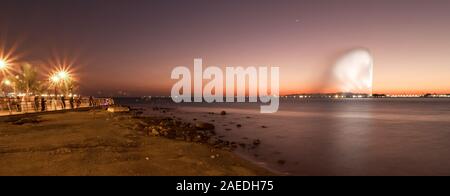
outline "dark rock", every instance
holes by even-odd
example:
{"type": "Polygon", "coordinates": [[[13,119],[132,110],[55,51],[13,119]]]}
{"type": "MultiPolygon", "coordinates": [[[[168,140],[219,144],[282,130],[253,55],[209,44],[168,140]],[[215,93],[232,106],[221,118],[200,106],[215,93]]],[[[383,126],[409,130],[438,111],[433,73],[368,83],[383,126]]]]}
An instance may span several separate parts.
{"type": "Polygon", "coordinates": [[[135,124],[132,129],[136,131],[143,131],[141,130],[145,129],[145,126],[143,124],[137,123],[139,124],[135,124]]]}
{"type": "Polygon", "coordinates": [[[215,126],[213,124],[201,122],[197,122],[195,125],[195,127],[199,130],[211,130],[215,129],[215,126]]]}
{"type": "Polygon", "coordinates": [[[150,134],[154,136],[159,136],[160,135],[159,131],[158,131],[154,128],[150,130],[150,134]]]}
{"type": "Polygon", "coordinates": [[[141,111],[136,111],[132,113],[132,115],[136,116],[140,116],[145,112],[141,111]]]}
{"type": "Polygon", "coordinates": [[[254,140],[253,141],[253,145],[255,145],[256,146],[261,144],[261,141],[258,139],[254,140]]]}
{"type": "Polygon", "coordinates": [[[140,121],[136,124],[140,124],[138,125],[145,127],[149,125],[149,124],[143,121],[140,121]]]}
{"type": "Polygon", "coordinates": [[[229,147],[223,147],[220,149],[227,151],[231,151],[233,149],[229,147]]]}
{"type": "Polygon", "coordinates": [[[227,114],[226,111],[221,111],[220,115],[226,115],[227,114]]]}
{"type": "Polygon", "coordinates": [[[237,124],[236,127],[241,128],[243,126],[241,124],[237,124]]]}
{"type": "Polygon", "coordinates": [[[267,126],[261,126],[261,128],[267,128],[267,126]]]}
{"type": "Polygon", "coordinates": [[[195,142],[201,142],[202,140],[202,136],[200,135],[196,135],[193,139],[192,137],[192,141],[195,142]]]}
{"type": "Polygon", "coordinates": [[[234,142],[231,142],[230,146],[234,149],[238,147],[238,144],[234,142]]]}
{"type": "Polygon", "coordinates": [[[129,116],[120,115],[115,117],[114,116],[113,120],[118,121],[120,121],[129,119],[129,116]]]}
{"type": "Polygon", "coordinates": [[[215,145],[221,142],[220,141],[220,140],[216,138],[212,137],[208,139],[207,143],[210,145],[215,145]]]}
{"type": "Polygon", "coordinates": [[[194,141],[193,140],[191,136],[187,135],[185,138],[185,141],[190,142],[194,141]]]}
{"type": "Polygon", "coordinates": [[[278,160],[277,163],[281,165],[283,165],[287,162],[284,160],[278,160]]]}

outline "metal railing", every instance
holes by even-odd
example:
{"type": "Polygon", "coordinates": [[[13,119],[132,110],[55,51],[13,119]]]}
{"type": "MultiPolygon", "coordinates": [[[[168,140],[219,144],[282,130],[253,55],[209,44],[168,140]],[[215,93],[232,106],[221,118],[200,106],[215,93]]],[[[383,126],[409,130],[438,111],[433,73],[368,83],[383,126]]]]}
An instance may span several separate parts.
{"type": "Polygon", "coordinates": [[[0,98],[0,116],[11,115],[52,111],[70,110],[84,108],[107,106],[114,104],[114,100],[110,98],[95,98],[83,97],[65,98],[57,97],[55,100],[55,97],[38,97],[30,96],[28,97],[22,97],[0,98]]]}

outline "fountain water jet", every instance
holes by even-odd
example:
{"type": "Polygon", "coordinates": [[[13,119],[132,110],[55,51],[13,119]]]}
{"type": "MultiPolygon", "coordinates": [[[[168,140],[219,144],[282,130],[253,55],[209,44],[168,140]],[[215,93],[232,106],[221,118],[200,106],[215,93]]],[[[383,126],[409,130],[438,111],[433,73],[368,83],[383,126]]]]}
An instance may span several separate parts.
{"type": "Polygon", "coordinates": [[[355,49],[348,52],[339,58],[334,65],[333,73],[334,75],[334,81],[339,91],[343,92],[362,93],[372,95],[373,79],[373,59],[369,51],[365,49],[355,49]]]}

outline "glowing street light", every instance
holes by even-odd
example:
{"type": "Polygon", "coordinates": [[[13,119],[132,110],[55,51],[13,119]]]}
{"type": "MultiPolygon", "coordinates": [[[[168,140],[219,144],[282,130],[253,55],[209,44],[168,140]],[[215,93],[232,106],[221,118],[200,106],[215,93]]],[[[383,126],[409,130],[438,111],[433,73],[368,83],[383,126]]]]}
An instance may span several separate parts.
{"type": "Polygon", "coordinates": [[[55,74],[56,75],[52,75],[50,78],[50,82],[51,82],[55,85],[59,83],[60,79],[60,77],[59,76],[55,74]]]}
{"type": "Polygon", "coordinates": [[[0,59],[0,71],[2,71],[6,69],[8,65],[7,61],[3,59],[0,59]]]}
{"type": "Polygon", "coordinates": [[[55,100],[57,97],[57,88],[61,80],[59,76],[59,74],[53,74],[50,78],[50,82],[53,84],[54,88],[55,100]]]}
{"type": "Polygon", "coordinates": [[[70,75],[67,71],[63,70],[59,71],[58,71],[51,75],[49,79],[51,80],[49,81],[55,85],[57,85],[62,82],[65,82],[71,79],[70,75]]]}
{"type": "MultiPolygon", "coordinates": [[[[65,69],[60,69],[56,71],[49,77],[49,80],[52,84],[54,87],[54,91],[55,99],[57,99],[57,90],[58,86],[59,86],[68,82],[72,79],[71,76],[70,72],[65,69]]],[[[56,104],[55,106],[55,111],[56,109],[56,104]]]]}
{"type": "Polygon", "coordinates": [[[60,80],[65,81],[69,79],[70,77],[68,72],[63,70],[58,72],[57,71],[57,76],[58,76],[60,80]]]}
{"type": "Polygon", "coordinates": [[[10,80],[6,79],[4,80],[3,80],[2,84],[6,86],[11,86],[12,84],[10,80]]]}
{"type": "Polygon", "coordinates": [[[10,68],[11,62],[11,60],[7,58],[2,57],[0,53],[0,72],[4,74],[8,72],[10,68]]]}
{"type": "Polygon", "coordinates": [[[63,70],[59,70],[61,71],[58,71],[54,73],[50,76],[50,81],[55,84],[59,84],[58,83],[67,81],[71,79],[71,77],[68,71],[63,70]]]}

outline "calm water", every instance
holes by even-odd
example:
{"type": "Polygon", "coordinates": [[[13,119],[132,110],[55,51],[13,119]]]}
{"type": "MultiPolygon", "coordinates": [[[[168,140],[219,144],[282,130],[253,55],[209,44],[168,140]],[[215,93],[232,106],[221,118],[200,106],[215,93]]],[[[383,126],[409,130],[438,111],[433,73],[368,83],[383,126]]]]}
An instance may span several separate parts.
{"type": "Polygon", "coordinates": [[[218,134],[229,140],[251,144],[253,139],[259,139],[263,142],[258,148],[252,149],[239,148],[238,153],[248,159],[272,169],[290,175],[450,175],[450,99],[363,99],[323,100],[319,99],[295,100],[282,100],[279,112],[272,114],[260,114],[258,104],[175,104],[167,99],[147,101],[130,99],[118,101],[124,104],[140,107],[149,108],[148,114],[155,113],[150,109],[155,106],[175,108],[165,115],[174,115],[188,121],[192,121],[196,118],[203,121],[212,121],[216,125],[218,134]],[[225,116],[206,114],[210,112],[219,112],[225,109],[229,114],[225,116]],[[237,128],[235,124],[241,124],[242,128],[237,128]],[[280,159],[286,163],[280,164],[280,159]]]}

